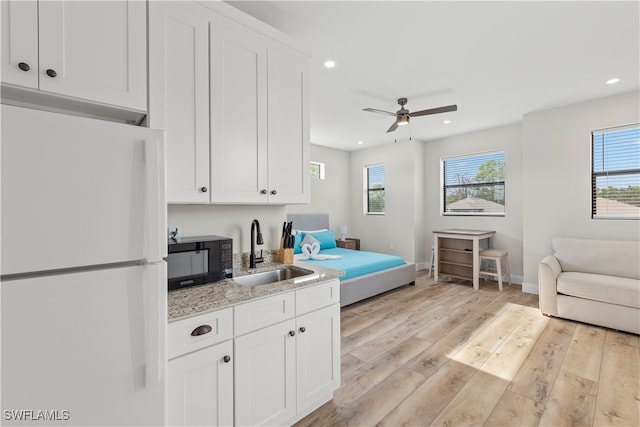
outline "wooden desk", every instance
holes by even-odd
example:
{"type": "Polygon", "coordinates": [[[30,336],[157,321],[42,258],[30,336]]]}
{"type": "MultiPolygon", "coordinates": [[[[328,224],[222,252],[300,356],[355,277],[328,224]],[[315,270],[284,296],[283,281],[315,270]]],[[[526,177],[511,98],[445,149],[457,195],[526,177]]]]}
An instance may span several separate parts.
{"type": "Polygon", "coordinates": [[[486,249],[492,247],[492,240],[496,231],[482,230],[450,229],[448,230],[433,231],[434,237],[434,280],[438,282],[439,274],[472,281],[475,290],[479,290],[479,276],[480,264],[479,259],[480,241],[487,239],[486,249]]]}

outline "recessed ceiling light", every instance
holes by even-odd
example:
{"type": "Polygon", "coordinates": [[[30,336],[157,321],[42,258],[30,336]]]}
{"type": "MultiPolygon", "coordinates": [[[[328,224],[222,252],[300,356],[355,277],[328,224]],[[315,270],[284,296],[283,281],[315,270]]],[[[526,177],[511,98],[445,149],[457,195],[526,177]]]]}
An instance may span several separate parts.
{"type": "Polygon", "coordinates": [[[443,123],[445,124],[449,124],[452,122],[449,120],[444,120],[443,123]]]}
{"type": "Polygon", "coordinates": [[[361,141],[358,141],[357,144],[359,145],[361,145],[365,142],[361,141]]]}
{"type": "Polygon", "coordinates": [[[620,80],[620,78],[613,78],[608,80],[607,79],[606,84],[609,84],[607,85],[618,83],[620,80]]]}
{"type": "Polygon", "coordinates": [[[334,68],[336,64],[333,60],[328,60],[324,62],[325,69],[326,68],[334,68]]]}

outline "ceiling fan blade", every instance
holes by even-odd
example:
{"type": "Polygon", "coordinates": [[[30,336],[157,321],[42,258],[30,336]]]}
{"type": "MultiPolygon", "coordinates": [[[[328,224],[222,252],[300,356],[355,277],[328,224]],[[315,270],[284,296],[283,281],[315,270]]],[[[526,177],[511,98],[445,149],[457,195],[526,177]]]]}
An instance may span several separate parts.
{"type": "Polygon", "coordinates": [[[413,112],[409,113],[410,118],[411,117],[422,116],[427,115],[443,113],[448,112],[457,111],[457,105],[453,105],[445,106],[413,112]]]}
{"type": "Polygon", "coordinates": [[[372,108],[366,108],[362,110],[365,111],[377,113],[379,113],[387,115],[396,116],[396,113],[386,111],[372,108]]]}
{"type": "Polygon", "coordinates": [[[387,131],[387,133],[395,131],[398,127],[398,121],[396,120],[387,131]]]}

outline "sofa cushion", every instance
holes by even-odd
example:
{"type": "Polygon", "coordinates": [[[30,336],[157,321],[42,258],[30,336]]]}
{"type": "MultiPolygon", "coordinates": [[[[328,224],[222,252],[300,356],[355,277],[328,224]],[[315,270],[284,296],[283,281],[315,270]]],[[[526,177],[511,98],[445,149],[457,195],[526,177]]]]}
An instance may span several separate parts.
{"type": "Polygon", "coordinates": [[[636,279],[640,279],[640,241],[591,240],[564,238],[557,237],[552,239],[552,245],[554,253],[560,264],[563,272],[575,272],[590,273],[636,279]]]}
{"type": "Polygon", "coordinates": [[[573,272],[564,272],[559,275],[557,282],[557,289],[559,293],[571,296],[621,305],[636,308],[640,308],[640,280],[619,277],[585,273],[573,272]]]}

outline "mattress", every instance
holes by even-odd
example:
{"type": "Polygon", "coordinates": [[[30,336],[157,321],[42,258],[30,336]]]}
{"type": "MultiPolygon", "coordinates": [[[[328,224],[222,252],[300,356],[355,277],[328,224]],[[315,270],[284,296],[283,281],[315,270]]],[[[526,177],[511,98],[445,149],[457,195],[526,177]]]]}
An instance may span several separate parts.
{"type": "Polygon", "coordinates": [[[325,267],[343,271],[346,273],[339,279],[342,281],[372,273],[406,264],[404,259],[400,257],[391,255],[340,248],[321,249],[320,254],[331,255],[341,255],[343,258],[332,260],[313,260],[307,259],[302,261],[325,267]]]}

